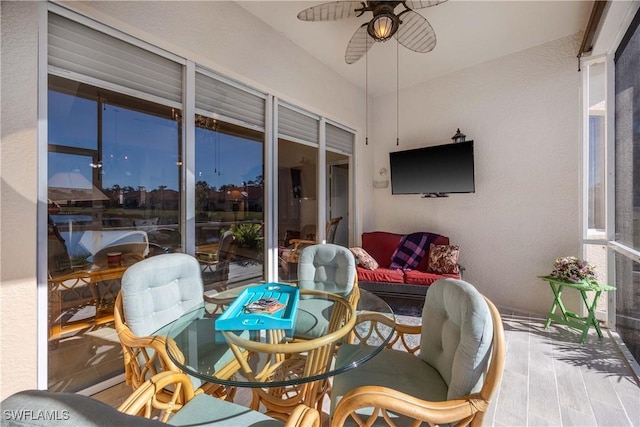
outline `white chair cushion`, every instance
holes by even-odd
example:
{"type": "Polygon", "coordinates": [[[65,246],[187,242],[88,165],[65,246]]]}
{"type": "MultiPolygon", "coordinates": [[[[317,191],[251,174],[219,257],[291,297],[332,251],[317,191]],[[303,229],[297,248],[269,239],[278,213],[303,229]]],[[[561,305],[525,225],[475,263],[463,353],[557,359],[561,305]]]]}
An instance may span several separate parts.
{"type": "Polygon", "coordinates": [[[442,279],[435,282],[429,288],[423,309],[420,358],[437,370],[448,385],[447,399],[455,399],[480,390],[489,358],[493,334],[493,328],[490,311],[482,295],[470,284],[461,280],[451,279],[442,279]]]}
{"type": "Polygon", "coordinates": [[[338,245],[330,244],[319,244],[306,247],[302,252],[300,256],[298,270],[298,286],[302,289],[312,289],[334,293],[344,297],[350,295],[355,282],[356,272],[355,258],[349,249],[338,245]]]}
{"type": "Polygon", "coordinates": [[[178,253],[173,253],[154,256],[134,264],[125,271],[121,284],[124,311],[126,322],[133,333],[138,336],[146,336],[152,334],[165,325],[177,319],[184,314],[203,304],[203,286],[200,267],[198,261],[190,255],[178,253]]]}

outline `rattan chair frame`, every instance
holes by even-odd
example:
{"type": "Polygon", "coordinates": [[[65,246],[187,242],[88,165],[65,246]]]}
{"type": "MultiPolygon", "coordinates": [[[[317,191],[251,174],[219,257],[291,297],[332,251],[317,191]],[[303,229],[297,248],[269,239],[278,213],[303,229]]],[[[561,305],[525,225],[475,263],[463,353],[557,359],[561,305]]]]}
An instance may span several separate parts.
{"type": "MultiPolygon", "coordinates": [[[[181,372],[168,355],[168,350],[180,363],[184,362],[184,356],[174,341],[159,335],[140,337],[135,335],[126,324],[121,293],[117,295],[114,311],[114,323],[123,351],[126,384],[130,385],[134,391],[150,378],[164,371],[181,372]]],[[[236,389],[228,389],[221,385],[210,383],[203,383],[198,390],[227,400],[232,400],[236,389]]],[[[228,379],[237,372],[240,366],[234,359],[218,373],[224,379],[228,379]]]]}
{"type": "MultiPolygon", "coordinates": [[[[312,290],[300,290],[301,295],[321,296],[333,300],[334,304],[327,334],[318,338],[306,340],[286,340],[284,330],[267,330],[267,342],[258,342],[249,340],[227,331],[221,331],[240,364],[243,375],[255,382],[265,382],[284,379],[290,376],[300,375],[306,378],[321,375],[329,368],[335,353],[335,344],[349,335],[356,322],[356,309],[348,300],[337,295],[325,292],[312,290]],[[250,358],[254,352],[269,356],[263,368],[258,373],[251,367],[250,358]],[[249,358],[243,351],[249,351],[249,358]]],[[[321,410],[323,399],[329,388],[329,379],[320,379],[290,386],[273,387],[266,384],[264,388],[253,388],[253,397],[251,408],[257,410],[262,404],[266,409],[266,414],[274,418],[286,421],[294,408],[301,404],[321,410]]]]}
{"type": "MultiPolygon", "coordinates": [[[[495,305],[485,297],[493,323],[493,337],[491,357],[482,387],[479,392],[457,399],[438,402],[425,401],[390,388],[379,386],[365,386],[356,388],[346,393],[338,403],[332,415],[332,427],[342,427],[350,417],[360,427],[372,425],[381,413],[390,426],[394,425],[387,413],[391,412],[404,415],[415,420],[412,426],[419,426],[423,424],[430,426],[449,424],[457,426],[481,426],[492,397],[497,389],[504,369],[505,351],[505,343],[502,319],[495,305]],[[374,408],[372,415],[364,420],[354,412],[363,407],[374,408]]],[[[396,325],[396,337],[389,343],[388,348],[397,342],[406,343],[405,334],[420,334],[420,326],[396,325]]],[[[373,313],[366,316],[366,321],[377,321],[389,325],[391,320],[387,317],[373,313]]],[[[419,350],[419,346],[406,349],[414,354],[419,350]]]]}
{"type": "MultiPolygon", "coordinates": [[[[150,418],[156,418],[165,423],[171,415],[181,410],[198,392],[194,390],[187,375],[177,372],[166,371],[155,375],[146,381],[127,398],[118,408],[119,412],[150,418]],[[166,398],[167,393],[171,393],[169,399],[166,398]]],[[[317,410],[299,404],[292,412],[284,427],[320,427],[320,416],[317,410]]]]}

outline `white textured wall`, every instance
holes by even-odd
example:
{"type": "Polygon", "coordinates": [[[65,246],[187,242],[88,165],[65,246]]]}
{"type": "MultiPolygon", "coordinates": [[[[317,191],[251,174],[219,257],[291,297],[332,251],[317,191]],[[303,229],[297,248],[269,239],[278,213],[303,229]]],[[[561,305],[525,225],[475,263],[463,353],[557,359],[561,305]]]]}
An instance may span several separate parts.
{"type": "Polygon", "coordinates": [[[549,273],[555,257],[580,254],[579,204],[580,158],[580,95],[581,75],[577,70],[576,53],[581,39],[576,36],[555,41],[470,68],[400,92],[400,147],[396,147],[395,94],[375,99],[374,124],[375,169],[388,166],[388,152],[449,142],[458,127],[475,142],[476,193],[455,195],[441,199],[423,199],[418,196],[391,196],[391,189],[375,190],[375,224],[371,229],[399,232],[430,231],[446,235],[461,248],[461,262],[467,269],[464,277],[499,305],[542,313],[547,312],[552,301],[551,290],[535,276],[549,273]]]}
{"type": "Polygon", "coordinates": [[[1,1],[0,5],[1,23],[0,51],[1,55],[0,89],[2,102],[0,128],[0,173],[1,177],[0,200],[1,211],[0,216],[0,400],[16,391],[26,388],[35,388],[37,383],[36,302],[36,214],[37,192],[36,126],[37,120],[37,68],[38,2],[13,2],[1,1]]]}

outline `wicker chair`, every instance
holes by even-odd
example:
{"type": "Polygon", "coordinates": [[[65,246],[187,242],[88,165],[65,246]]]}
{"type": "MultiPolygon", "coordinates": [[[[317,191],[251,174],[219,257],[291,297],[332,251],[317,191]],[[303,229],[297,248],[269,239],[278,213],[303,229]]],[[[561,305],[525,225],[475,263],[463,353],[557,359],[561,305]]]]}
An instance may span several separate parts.
{"type": "MultiPolygon", "coordinates": [[[[331,244],[319,244],[306,247],[300,256],[300,261],[298,267],[298,287],[302,290],[315,290],[333,293],[347,299],[354,309],[357,305],[360,296],[357,280],[355,258],[349,249],[342,246],[331,244]]],[[[331,313],[326,310],[333,304],[328,301],[324,305],[316,301],[310,302],[300,299],[294,334],[296,338],[310,339],[322,336],[328,328],[331,313]]]]}
{"type": "MultiPolygon", "coordinates": [[[[306,340],[288,340],[284,330],[268,330],[267,342],[257,342],[238,335],[234,332],[222,331],[223,335],[241,364],[243,374],[253,382],[272,382],[300,376],[311,377],[323,374],[331,366],[337,343],[346,340],[356,322],[356,310],[347,300],[335,294],[311,290],[300,290],[300,302],[306,298],[313,302],[328,302],[333,305],[328,329],[322,337],[306,340]],[[249,355],[258,354],[266,361],[258,372],[243,350],[248,350],[249,355]]],[[[253,396],[251,408],[256,410],[262,407],[266,408],[266,415],[286,421],[296,406],[301,404],[321,410],[323,399],[329,389],[329,382],[327,378],[295,385],[270,386],[266,383],[264,388],[252,388],[253,396]]]]}
{"type": "MultiPolygon", "coordinates": [[[[297,262],[303,249],[311,245],[314,245],[321,242],[317,241],[317,239],[311,239],[305,238],[307,235],[303,233],[302,238],[294,238],[288,239],[288,244],[292,246],[292,248],[286,256],[284,257],[287,262],[297,262]]],[[[326,243],[334,244],[335,238],[338,226],[343,217],[338,217],[337,218],[333,218],[327,221],[326,228],[326,243]]]]}
{"type": "MultiPolygon", "coordinates": [[[[166,340],[162,333],[164,327],[185,314],[199,308],[204,312],[203,287],[200,266],[197,260],[189,255],[178,253],[153,256],[128,268],[122,278],[121,291],[118,295],[114,312],[115,327],[123,349],[126,381],[135,390],[151,377],[162,371],[180,371],[168,356],[166,340]]],[[[229,397],[225,388],[215,384],[203,383],[194,378],[194,388],[200,388],[207,393],[222,397],[229,397]]],[[[231,352],[219,355],[221,363],[227,363],[225,371],[227,379],[238,370],[239,366],[231,352]]],[[[169,342],[173,356],[179,358],[182,354],[176,346],[169,342]]]]}
{"type": "MultiPolygon", "coordinates": [[[[104,403],[87,396],[70,393],[58,393],[40,390],[26,390],[7,397],[0,405],[5,413],[2,425],[23,425],[48,427],[63,426],[104,427],[119,426],[160,427],[169,424],[179,426],[199,425],[216,426],[253,426],[268,427],[282,426],[282,423],[256,411],[200,393],[194,392],[190,380],[185,374],[172,372],[162,372],[146,381],[116,409],[104,403]],[[50,416],[41,418],[27,417],[35,412],[50,416]],[[173,390],[168,401],[163,397],[166,389],[173,390]],[[16,419],[9,419],[13,413],[16,419]]],[[[293,410],[284,427],[320,427],[320,419],[318,411],[300,404],[293,410]]]]}
{"type": "MultiPolygon", "coordinates": [[[[243,406],[217,399],[205,394],[195,394],[189,379],[185,374],[165,372],[155,376],[146,382],[121,405],[118,410],[128,414],[142,416],[146,418],[157,417],[162,421],[173,425],[192,426],[196,425],[245,426],[258,426],[262,427],[281,426],[281,423],[259,412],[251,410],[243,406]],[[159,391],[168,388],[175,390],[170,401],[164,401],[157,397],[159,391]]],[[[292,411],[286,422],[285,427],[301,426],[320,427],[320,417],[318,411],[303,405],[297,405],[292,411]]]]}
{"type": "MultiPolygon", "coordinates": [[[[332,426],[357,425],[430,425],[480,426],[501,378],[504,365],[505,347],[501,317],[493,304],[468,283],[453,279],[442,279],[431,285],[426,297],[421,326],[397,326],[397,338],[388,346],[401,345],[407,350],[386,349],[363,365],[335,377],[332,390],[332,426]],[[410,345],[409,334],[418,334],[420,344],[410,345]]],[[[358,345],[342,345],[336,358],[345,357],[347,353],[357,351],[358,345]]],[[[385,316],[367,315],[366,321],[378,321],[392,327],[385,316]]]]}
{"type": "Polygon", "coordinates": [[[196,257],[200,263],[201,267],[204,285],[208,289],[215,289],[219,291],[223,291],[227,290],[227,283],[229,276],[230,262],[234,255],[236,245],[234,236],[232,231],[228,230],[222,235],[216,253],[202,252],[196,252],[196,257]]]}

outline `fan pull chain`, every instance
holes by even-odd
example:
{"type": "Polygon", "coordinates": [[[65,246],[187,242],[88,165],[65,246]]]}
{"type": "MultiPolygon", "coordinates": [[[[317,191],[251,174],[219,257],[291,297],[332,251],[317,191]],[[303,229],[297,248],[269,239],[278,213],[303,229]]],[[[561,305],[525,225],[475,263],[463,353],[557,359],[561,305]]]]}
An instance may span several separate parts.
{"type": "MultiPolygon", "coordinates": [[[[365,115],[366,113],[365,122],[365,145],[368,145],[368,53],[366,50],[365,55],[365,115]]],[[[368,41],[365,42],[368,43],[368,41]]]]}
{"type": "Polygon", "coordinates": [[[396,38],[397,43],[396,52],[397,59],[396,64],[396,89],[397,99],[396,98],[397,107],[396,134],[396,145],[399,146],[399,42],[397,36],[396,38]]]}

